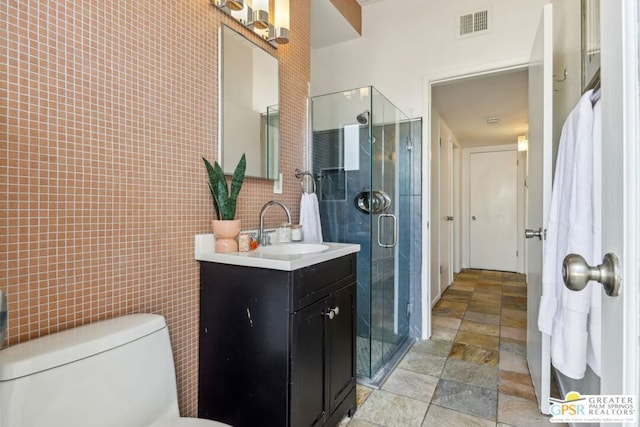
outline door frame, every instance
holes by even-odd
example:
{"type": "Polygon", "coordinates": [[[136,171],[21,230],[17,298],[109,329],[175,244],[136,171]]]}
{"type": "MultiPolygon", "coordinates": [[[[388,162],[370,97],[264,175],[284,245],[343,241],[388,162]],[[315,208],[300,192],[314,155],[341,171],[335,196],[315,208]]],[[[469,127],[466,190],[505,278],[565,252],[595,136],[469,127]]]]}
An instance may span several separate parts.
{"type": "Polygon", "coordinates": [[[431,132],[438,123],[432,123],[432,90],[432,86],[470,78],[513,71],[528,70],[529,57],[522,57],[454,70],[450,70],[442,73],[423,76],[422,81],[423,97],[424,101],[423,106],[423,145],[422,168],[422,186],[423,190],[422,205],[423,218],[422,235],[422,268],[421,287],[422,291],[421,302],[422,311],[421,328],[422,339],[428,339],[431,335],[431,295],[430,284],[432,271],[431,266],[431,257],[439,255],[431,253],[432,244],[439,248],[439,242],[431,242],[431,226],[437,226],[431,223],[431,219],[428,214],[432,208],[438,208],[437,194],[432,194],[431,189],[433,178],[432,173],[439,171],[432,166],[432,160],[437,158],[438,153],[434,146],[435,142],[431,132]]]}
{"type": "Polygon", "coordinates": [[[640,304],[638,261],[640,254],[640,220],[638,216],[640,209],[640,149],[637,142],[640,135],[640,100],[638,96],[640,85],[638,74],[639,66],[638,50],[639,8],[635,0],[621,0],[600,3],[602,58],[602,70],[601,74],[602,88],[602,138],[603,154],[602,185],[603,223],[608,217],[621,218],[621,224],[603,224],[602,253],[617,252],[621,255],[622,285],[620,291],[619,302],[603,295],[602,306],[602,343],[603,355],[601,389],[601,394],[613,394],[638,395],[640,391],[640,367],[638,363],[640,356],[640,315],[638,311],[640,304]],[[616,349],[616,334],[608,333],[607,326],[612,327],[622,335],[623,348],[615,355],[607,354],[606,349],[616,349]],[[616,197],[610,205],[606,189],[619,189],[622,207],[616,197]],[[623,166],[614,172],[606,169],[607,164],[616,164],[619,159],[623,166]],[[621,325],[613,320],[608,325],[608,319],[614,319],[621,311],[621,325]]]}
{"type": "Polygon", "coordinates": [[[517,151],[517,144],[510,144],[506,145],[500,145],[468,148],[462,150],[462,188],[461,192],[462,196],[461,207],[462,263],[463,268],[468,268],[470,265],[470,224],[469,219],[470,213],[469,209],[470,175],[469,171],[470,159],[471,154],[501,151],[516,151],[516,158],[518,159],[517,182],[517,201],[516,224],[518,224],[516,231],[518,254],[516,264],[518,273],[524,273],[524,265],[523,261],[524,255],[524,251],[520,252],[520,248],[524,246],[524,242],[523,233],[520,233],[520,219],[524,212],[525,206],[525,201],[521,194],[524,184],[520,179],[524,180],[524,174],[520,173],[525,164],[520,162],[520,152],[517,151]]]}

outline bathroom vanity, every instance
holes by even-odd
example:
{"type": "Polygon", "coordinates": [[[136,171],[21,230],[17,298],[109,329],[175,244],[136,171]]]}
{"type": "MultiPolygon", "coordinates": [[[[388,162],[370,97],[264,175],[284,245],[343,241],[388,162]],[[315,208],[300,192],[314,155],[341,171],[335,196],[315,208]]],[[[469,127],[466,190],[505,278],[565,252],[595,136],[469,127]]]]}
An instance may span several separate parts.
{"type": "Polygon", "coordinates": [[[347,413],[355,411],[356,364],[355,360],[356,258],[359,245],[325,243],[327,249],[312,254],[262,254],[258,252],[235,255],[242,260],[233,261],[233,255],[212,253],[196,250],[196,256],[201,262],[199,369],[199,417],[221,421],[237,427],[272,426],[336,426],[347,413]]]}

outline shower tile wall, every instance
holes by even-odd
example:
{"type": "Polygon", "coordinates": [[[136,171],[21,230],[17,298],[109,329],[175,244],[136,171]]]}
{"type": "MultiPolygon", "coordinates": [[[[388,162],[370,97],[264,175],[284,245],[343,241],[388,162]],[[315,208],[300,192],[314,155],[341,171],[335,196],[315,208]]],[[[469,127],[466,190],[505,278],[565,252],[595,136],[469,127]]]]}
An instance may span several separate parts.
{"type": "Polygon", "coordinates": [[[360,132],[360,143],[359,170],[344,171],[342,167],[342,149],[343,133],[342,129],[314,132],[313,138],[313,172],[317,179],[320,204],[321,221],[324,240],[328,241],[356,243],[362,245],[358,256],[357,331],[358,335],[366,338],[370,338],[370,308],[369,293],[371,277],[370,251],[371,217],[357,210],[354,204],[354,200],[357,194],[370,188],[359,183],[369,181],[371,166],[370,161],[371,155],[368,144],[368,127],[362,126],[360,132]]]}

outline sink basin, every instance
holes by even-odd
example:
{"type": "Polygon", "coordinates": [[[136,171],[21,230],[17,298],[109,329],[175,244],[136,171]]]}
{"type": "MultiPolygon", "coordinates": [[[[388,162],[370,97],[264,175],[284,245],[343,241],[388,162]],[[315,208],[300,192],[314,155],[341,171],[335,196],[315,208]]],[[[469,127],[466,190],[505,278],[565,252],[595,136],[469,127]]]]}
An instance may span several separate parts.
{"type": "Polygon", "coordinates": [[[290,255],[307,254],[319,252],[329,249],[328,245],[312,243],[287,243],[285,244],[281,244],[266,246],[261,246],[256,249],[256,252],[267,255],[290,255]]]}

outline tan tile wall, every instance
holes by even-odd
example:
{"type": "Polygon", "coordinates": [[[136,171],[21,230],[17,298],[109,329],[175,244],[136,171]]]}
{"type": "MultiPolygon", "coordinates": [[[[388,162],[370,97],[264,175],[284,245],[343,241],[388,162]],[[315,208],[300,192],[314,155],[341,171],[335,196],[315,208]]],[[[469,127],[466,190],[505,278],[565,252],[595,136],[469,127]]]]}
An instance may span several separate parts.
{"type": "MultiPolygon", "coordinates": [[[[197,413],[198,286],[199,276],[198,264],[193,258],[195,234],[208,232],[213,213],[201,156],[217,159],[217,100],[218,28],[223,21],[240,28],[205,0],[117,1],[26,1],[6,0],[0,6],[0,211],[0,287],[9,297],[9,329],[5,346],[92,321],[129,313],[150,312],[163,314],[168,320],[176,361],[181,412],[192,417],[197,413]]],[[[307,83],[310,77],[310,0],[291,1],[291,43],[278,49],[267,48],[280,58],[282,168],[285,178],[283,195],[273,196],[271,182],[248,179],[240,196],[238,215],[247,227],[256,227],[260,206],[273,197],[288,203],[297,219],[300,189],[292,171],[301,166],[306,127],[307,83]]]]}

